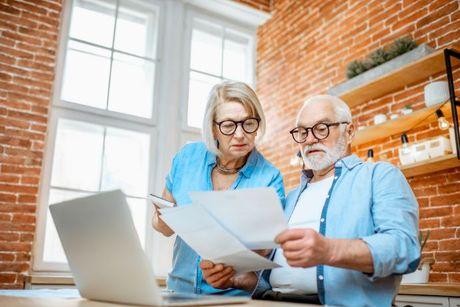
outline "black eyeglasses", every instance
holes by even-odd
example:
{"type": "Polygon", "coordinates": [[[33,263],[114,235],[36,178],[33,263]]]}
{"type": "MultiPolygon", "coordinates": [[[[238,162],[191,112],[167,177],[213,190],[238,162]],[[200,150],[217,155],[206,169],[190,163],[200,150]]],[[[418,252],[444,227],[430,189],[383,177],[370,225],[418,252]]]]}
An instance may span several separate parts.
{"type": "Polygon", "coordinates": [[[333,126],[337,126],[343,124],[349,124],[349,122],[322,123],[320,122],[311,127],[305,127],[299,126],[293,129],[289,132],[296,143],[304,143],[308,137],[309,129],[315,138],[319,140],[323,140],[329,136],[330,131],[329,127],[333,126]]]}
{"type": "Polygon", "coordinates": [[[241,121],[225,120],[220,122],[214,121],[215,124],[218,125],[220,132],[225,135],[230,135],[234,134],[236,130],[238,125],[241,125],[242,129],[247,133],[253,133],[258,130],[260,119],[258,118],[248,118],[246,119],[241,121]]]}

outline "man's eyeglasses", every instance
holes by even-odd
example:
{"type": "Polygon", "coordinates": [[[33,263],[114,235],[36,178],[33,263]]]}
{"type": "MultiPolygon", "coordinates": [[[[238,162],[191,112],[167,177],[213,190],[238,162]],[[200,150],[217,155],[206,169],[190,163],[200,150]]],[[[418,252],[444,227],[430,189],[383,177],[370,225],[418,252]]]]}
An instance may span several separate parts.
{"type": "Polygon", "coordinates": [[[349,124],[349,122],[322,123],[320,122],[311,127],[305,127],[299,126],[293,129],[289,132],[296,143],[304,143],[307,139],[310,130],[315,138],[319,140],[323,140],[329,136],[331,126],[337,126],[343,124],[349,124]]]}
{"type": "Polygon", "coordinates": [[[234,134],[236,130],[238,125],[241,125],[242,129],[247,133],[252,133],[256,132],[259,126],[260,119],[256,118],[248,118],[246,119],[241,121],[225,120],[220,122],[214,121],[215,124],[218,125],[219,129],[221,133],[228,136],[234,134]]]}

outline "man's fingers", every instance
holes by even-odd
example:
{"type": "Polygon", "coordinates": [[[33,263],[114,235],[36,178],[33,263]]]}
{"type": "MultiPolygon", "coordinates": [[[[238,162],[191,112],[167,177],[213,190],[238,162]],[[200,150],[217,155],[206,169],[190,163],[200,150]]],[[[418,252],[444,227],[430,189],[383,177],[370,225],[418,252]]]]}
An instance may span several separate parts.
{"type": "Polygon", "coordinates": [[[305,268],[313,266],[311,265],[306,265],[306,261],[302,260],[297,260],[295,261],[287,261],[288,264],[292,267],[301,267],[305,268]]]}
{"type": "Polygon", "coordinates": [[[282,244],[287,241],[296,240],[301,239],[305,234],[305,233],[304,229],[287,229],[281,233],[275,238],[275,242],[279,244],[282,244]]]}
{"type": "Polygon", "coordinates": [[[303,248],[304,248],[305,243],[303,240],[299,239],[300,240],[295,240],[287,241],[284,243],[280,245],[281,249],[284,251],[297,251],[302,249],[303,248]]]}
{"type": "Polygon", "coordinates": [[[283,251],[283,254],[286,259],[287,260],[291,261],[304,260],[307,258],[309,258],[305,255],[305,251],[301,250],[296,250],[298,251],[283,251]]]}

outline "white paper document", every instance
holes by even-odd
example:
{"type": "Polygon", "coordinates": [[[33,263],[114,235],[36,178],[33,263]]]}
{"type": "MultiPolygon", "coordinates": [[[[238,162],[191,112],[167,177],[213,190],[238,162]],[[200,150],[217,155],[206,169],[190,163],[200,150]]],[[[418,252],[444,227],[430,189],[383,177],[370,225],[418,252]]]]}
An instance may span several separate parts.
{"type": "Polygon", "coordinates": [[[200,205],[206,209],[225,229],[235,236],[247,247],[251,249],[270,249],[278,247],[274,240],[276,236],[287,228],[287,222],[284,216],[281,204],[278,196],[273,188],[254,188],[252,189],[243,189],[226,191],[210,192],[195,192],[189,193],[193,203],[200,205]]]}
{"type": "Polygon", "coordinates": [[[275,236],[288,227],[282,211],[280,202],[273,189],[265,188],[257,189],[246,189],[218,192],[199,192],[191,193],[192,204],[173,208],[161,209],[162,219],[193,249],[204,259],[231,266],[239,273],[279,267],[277,264],[255,253],[250,249],[263,249],[277,247],[273,240],[275,236]]]}

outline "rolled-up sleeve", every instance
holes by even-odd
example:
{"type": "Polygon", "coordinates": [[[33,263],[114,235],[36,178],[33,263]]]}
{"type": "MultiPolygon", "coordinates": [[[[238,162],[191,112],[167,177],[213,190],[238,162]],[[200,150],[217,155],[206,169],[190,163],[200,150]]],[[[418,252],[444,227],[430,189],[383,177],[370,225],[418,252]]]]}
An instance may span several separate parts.
{"type": "Polygon", "coordinates": [[[285,192],[283,180],[281,173],[278,171],[277,171],[268,186],[271,187],[273,187],[278,195],[283,208],[284,210],[286,200],[285,197],[285,192]]]}
{"type": "Polygon", "coordinates": [[[415,197],[409,185],[400,170],[392,165],[387,163],[378,163],[375,168],[372,178],[372,206],[371,210],[373,218],[375,234],[361,238],[367,245],[371,253],[373,260],[374,270],[373,274],[366,274],[370,280],[374,280],[394,274],[403,274],[413,272],[418,266],[420,259],[420,248],[418,240],[418,205],[415,197]]]}
{"type": "Polygon", "coordinates": [[[178,167],[179,169],[179,164],[181,160],[181,158],[183,154],[183,150],[180,150],[174,157],[172,161],[170,170],[166,177],[165,178],[165,185],[170,194],[173,194],[174,184],[175,179],[177,171],[178,167]]]}

